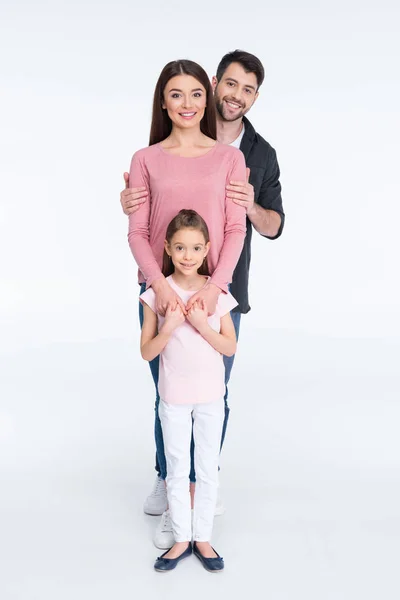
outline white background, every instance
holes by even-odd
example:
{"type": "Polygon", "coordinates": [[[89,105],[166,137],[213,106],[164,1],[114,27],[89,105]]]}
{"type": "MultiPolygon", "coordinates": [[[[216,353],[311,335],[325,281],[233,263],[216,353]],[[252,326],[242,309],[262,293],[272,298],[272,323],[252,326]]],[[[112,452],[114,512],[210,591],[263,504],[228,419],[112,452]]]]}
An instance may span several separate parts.
{"type": "Polygon", "coordinates": [[[295,599],[399,598],[398,583],[394,575],[400,545],[399,416],[400,289],[398,271],[400,88],[398,72],[400,10],[395,2],[197,2],[37,2],[3,1],[0,14],[1,98],[0,129],[1,198],[0,221],[0,466],[1,484],[0,587],[2,600],[93,598],[172,597],[232,596],[262,589],[271,600],[295,599]],[[165,579],[152,572],[152,562],[159,553],[150,542],[158,519],[142,516],[142,501],[153,483],[152,382],[138,351],[136,268],[127,244],[127,222],[118,203],[123,171],[128,169],[132,153],[147,144],[154,86],[164,64],[179,57],[197,60],[212,76],[222,55],[236,47],[252,52],[264,62],[267,76],[258,101],[249,116],[255,127],[278,151],[287,223],[281,239],[273,242],[254,236],[250,294],[253,311],[242,319],[241,341],[231,385],[231,419],[222,460],[222,490],[227,513],[216,521],[215,544],[226,560],[226,571],[217,582],[192,560],[165,579]]]}

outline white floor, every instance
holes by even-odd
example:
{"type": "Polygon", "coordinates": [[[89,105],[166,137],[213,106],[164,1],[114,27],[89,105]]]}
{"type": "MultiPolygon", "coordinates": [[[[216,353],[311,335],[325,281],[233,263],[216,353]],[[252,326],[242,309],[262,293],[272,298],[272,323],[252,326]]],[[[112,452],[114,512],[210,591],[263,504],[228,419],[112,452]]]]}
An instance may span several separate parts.
{"type": "Polygon", "coordinates": [[[139,361],[136,343],[117,340],[78,345],[57,345],[1,357],[0,418],[0,596],[1,600],[122,600],[162,598],[267,598],[271,600],[399,600],[400,594],[398,567],[400,560],[400,417],[399,340],[350,340],[319,338],[282,331],[260,332],[244,327],[231,388],[231,418],[221,464],[221,487],[226,513],[215,521],[214,547],[225,557],[226,572],[214,576],[204,571],[194,556],[181,564],[175,572],[164,575],[153,572],[153,561],[160,553],[150,541],[158,519],[142,514],[142,501],[153,485],[153,388],[147,366],[139,361]]]}

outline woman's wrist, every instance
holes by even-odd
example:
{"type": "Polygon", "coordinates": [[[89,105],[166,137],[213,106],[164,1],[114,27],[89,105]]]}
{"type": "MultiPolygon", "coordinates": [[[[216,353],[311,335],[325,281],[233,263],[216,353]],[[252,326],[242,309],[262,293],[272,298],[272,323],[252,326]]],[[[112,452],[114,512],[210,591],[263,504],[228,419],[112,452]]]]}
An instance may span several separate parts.
{"type": "Polygon", "coordinates": [[[155,293],[156,293],[162,289],[164,288],[165,284],[167,284],[168,285],[165,277],[162,274],[162,276],[154,280],[151,285],[155,293]]]}

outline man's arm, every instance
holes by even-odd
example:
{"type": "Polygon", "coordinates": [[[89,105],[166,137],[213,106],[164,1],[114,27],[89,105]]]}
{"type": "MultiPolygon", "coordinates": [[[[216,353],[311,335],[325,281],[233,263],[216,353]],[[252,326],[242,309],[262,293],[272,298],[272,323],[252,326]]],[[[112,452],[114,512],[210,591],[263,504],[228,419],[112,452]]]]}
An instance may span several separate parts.
{"type": "Polygon", "coordinates": [[[278,233],[281,227],[282,219],[281,215],[273,210],[265,209],[254,201],[252,208],[247,213],[247,215],[257,232],[266,237],[274,239],[274,238],[278,237],[278,233]]]}
{"type": "Polygon", "coordinates": [[[246,208],[247,216],[258,233],[271,239],[277,239],[281,234],[283,229],[285,217],[282,204],[279,166],[277,160],[275,150],[270,147],[269,153],[266,157],[267,164],[265,173],[258,198],[256,203],[254,197],[254,188],[249,182],[250,169],[247,167],[247,178],[246,182],[233,181],[227,188],[227,196],[231,198],[234,202],[246,208]]]}

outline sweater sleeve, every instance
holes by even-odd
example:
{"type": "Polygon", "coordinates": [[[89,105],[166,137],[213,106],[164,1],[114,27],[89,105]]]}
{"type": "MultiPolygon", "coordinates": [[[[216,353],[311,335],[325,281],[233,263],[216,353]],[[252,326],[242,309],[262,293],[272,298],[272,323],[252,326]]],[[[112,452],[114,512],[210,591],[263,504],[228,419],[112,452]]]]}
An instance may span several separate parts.
{"type": "Polygon", "coordinates": [[[135,153],[132,159],[130,168],[129,187],[145,187],[149,193],[146,200],[137,211],[129,215],[129,221],[128,242],[136,262],[146,281],[146,289],[151,286],[154,280],[162,277],[162,272],[155,258],[149,242],[150,235],[149,228],[151,201],[151,195],[149,179],[149,175],[143,159],[143,155],[139,153],[135,153]]]}
{"type": "MultiPolygon", "coordinates": [[[[228,285],[232,280],[232,275],[240,256],[243,246],[246,233],[246,212],[245,208],[234,203],[233,200],[225,196],[225,217],[224,242],[220,254],[218,264],[209,282],[218,286],[223,292],[228,293],[228,285]]],[[[246,166],[243,153],[238,149],[234,155],[232,167],[227,176],[226,185],[231,181],[246,181],[246,166]]]]}

